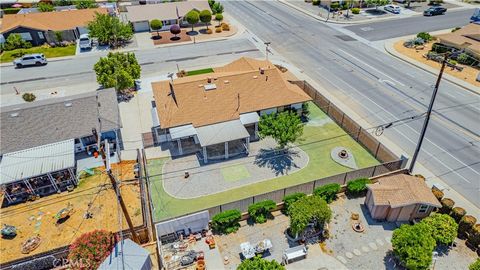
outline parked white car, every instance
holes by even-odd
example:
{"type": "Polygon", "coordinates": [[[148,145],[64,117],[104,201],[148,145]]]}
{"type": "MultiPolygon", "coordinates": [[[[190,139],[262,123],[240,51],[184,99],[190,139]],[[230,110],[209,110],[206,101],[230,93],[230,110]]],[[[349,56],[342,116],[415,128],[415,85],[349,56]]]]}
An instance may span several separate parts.
{"type": "Polygon", "coordinates": [[[401,8],[399,6],[390,4],[384,6],[384,10],[395,14],[400,14],[401,10],[401,8]]]}
{"type": "Polygon", "coordinates": [[[88,50],[92,49],[92,40],[90,39],[88,34],[82,34],[79,39],[79,46],[81,50],[88,50]]]}
{"type": "Polygon", "coordinates": [[[24,67],[25,66],[30,66],[34,65],[38,66],[47,64],[47,60],[44,56],[43,54],[39,53],[35,54],[29,54],[25,55],[20,58],[14,60],[13,63],[15,67],[20,68],[24,67]]]}

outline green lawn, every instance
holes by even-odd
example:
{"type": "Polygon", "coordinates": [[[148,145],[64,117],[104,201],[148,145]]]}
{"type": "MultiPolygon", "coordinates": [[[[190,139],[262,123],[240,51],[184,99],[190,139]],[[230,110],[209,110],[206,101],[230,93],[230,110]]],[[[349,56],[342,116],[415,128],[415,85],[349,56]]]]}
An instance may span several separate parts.
{"type": "MultiPolygon", "coordinates": [[[[148,168],[152,185],[151,190],[152,199],[155,206],[155,211],[154,216],[156,221],[172,217],[197,211],[221,204],[303,183],[333,175],[343,173],[352,170],[333,161],[330,157],[330,152],[333,147],[338,146],[344,146],[351,150],[355,158],[358,167],[363,168],[378,164],[380,163],[362,147],[344,132],[338,125],[333,122],[329,122],[321,126],[305,126],[303,135],[301,139],[298,143],[299,147],[309,155],[309,162],[307,166],[301,170],[291,174],[267,180],[254,184],[194,199],[180,199],[172,197],[163,190],[162,182],[162,169],[163,163],[168,159],[156,159],[148,161],[148,168]]],[[[311,102],[310,109],[311,117],[320,118],[324,118],[327,116],[311,102]]]]}
{"type": "Polygon", "coordinates": [[[186,76],[190,76],[202,74],[212,73],[215,71],[211,68],[205,68],[207,69],[202,69],[190,71],[188,71],[186,76]]]}
{"type": "Polygon", "coordinates": [[[229,182],[233,182],[245,179],[250,177],[250,174],[245,166],[241,164],[237,165],[231,166],[221,168],[221,173],[225,181],[229,182]]]}
{"type": "Polygon", "coordinates": [[[20,53],[26,54],[39,53],[43,53],[47,59],[52,58],[73,55],[75,55],[76,49],[76,45],[70,45],[63,47],[47,48],[39,46],[40,47],[34,47],[27,49],[18,49],[10,51],[4,51],[0,56],[0,62],[4,63],[5,62],[10,62],[19,57],[23,54],[20,53]]]}

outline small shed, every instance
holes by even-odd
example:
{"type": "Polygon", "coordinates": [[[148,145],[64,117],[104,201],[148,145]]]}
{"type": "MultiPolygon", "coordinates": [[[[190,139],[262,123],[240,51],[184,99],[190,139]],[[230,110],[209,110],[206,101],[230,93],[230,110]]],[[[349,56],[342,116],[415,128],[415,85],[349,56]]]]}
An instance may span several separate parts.
{"type": "Polygon", "coordinates": [[[404,221],[410,221],[419,218],[423,218],[427,216],[436,208],[440,208],[442,206],[428,187],[423,179],[413,176],[405,174],[397,174],[378,178],[376,183],[367,185],[368,190],[365,203],[372,217],[379,220],[386,220],[391,222],[404,221]]]}
{"type": "Polygon", "coordinates": [[[149,251],[129,239],[125,239],[116,244],[112,252],[101,264],[98,269],[101,270],[115,270],[119,269],[130,270],[148,270],[152,269],[152,263],[149,251]]]}
{"type": "Polygon", "coordinates": [[[205,210],[200,212],[176,218],[158,223],[155,226],[159,242],[164,244],[166,243],[175,241],[181,235],[187,236],[192,233],[197,233],[202,231],[208,229],[209,222],[210,218],[209,212],[205,210]]]}

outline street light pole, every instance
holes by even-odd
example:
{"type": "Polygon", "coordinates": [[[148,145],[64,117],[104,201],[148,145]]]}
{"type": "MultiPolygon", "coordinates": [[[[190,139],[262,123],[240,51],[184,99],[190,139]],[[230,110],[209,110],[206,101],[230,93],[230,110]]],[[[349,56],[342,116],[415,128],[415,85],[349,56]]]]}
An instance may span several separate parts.
{"type": "Polygon", "coordinates": [[[416,147],[415,151],[410,164],[409,171],[411,173],[412,173],[418,156],[424,139],[427,127],[429,122],[435,99],[437,94],[444,70],[448,58],[448,54],[445,54],[440,71],[439,75],[438,75],[437,79],[432,96],[428,109],[424,123],[424,124],[421,131],[419,140],[416,147]]]}

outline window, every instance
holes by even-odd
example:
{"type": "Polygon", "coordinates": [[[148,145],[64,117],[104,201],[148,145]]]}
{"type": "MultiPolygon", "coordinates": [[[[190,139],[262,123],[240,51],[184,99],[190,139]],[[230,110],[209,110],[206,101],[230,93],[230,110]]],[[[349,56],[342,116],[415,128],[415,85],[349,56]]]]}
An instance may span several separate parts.
{"type": "Polygon", "coordinates": [[[27,41],[31,41],[32,39],[32,37],[30,33],[29,32],[25,32],[23,33],[19,33],[23,40],[27,41]]]}
{"type": "Polygon", "coordinates": [[[39,38],[41,39],[45,39],[45,38],[43,34],[43,32],[37,32],[39,38]]]}
{"type": "Polygon", "coordinates": [[[429,207],[428,205],[421,205],[418,210],[418,213],[426,213],[429,207]]]}

